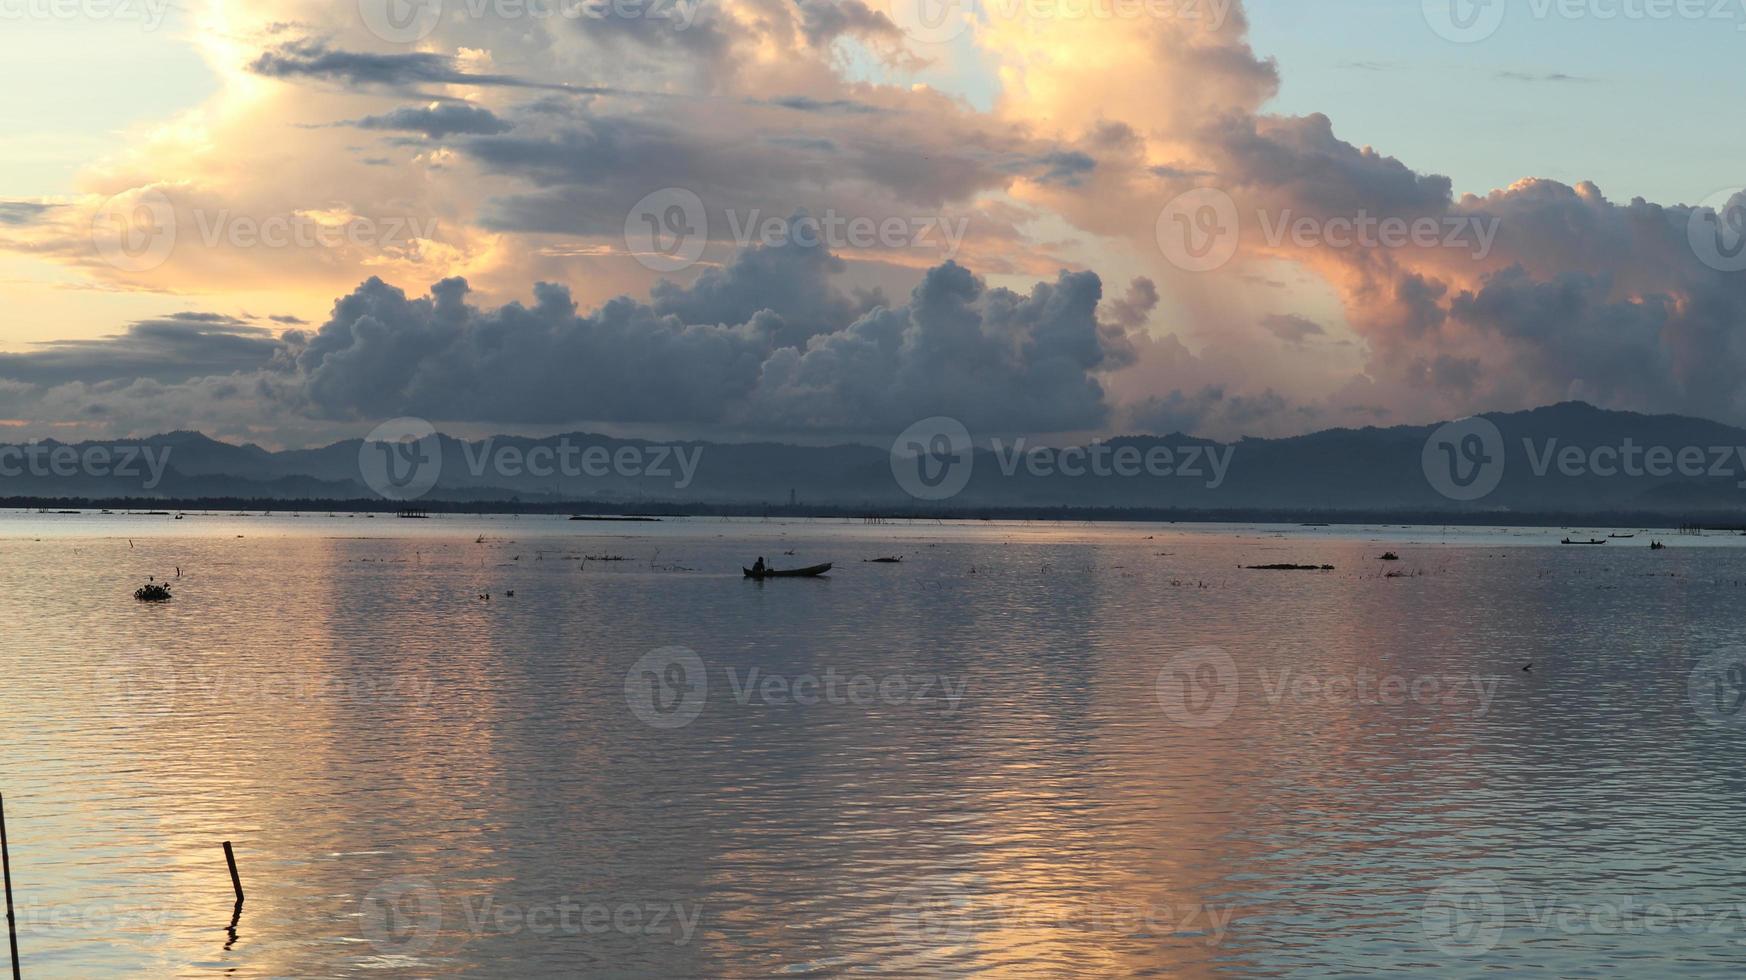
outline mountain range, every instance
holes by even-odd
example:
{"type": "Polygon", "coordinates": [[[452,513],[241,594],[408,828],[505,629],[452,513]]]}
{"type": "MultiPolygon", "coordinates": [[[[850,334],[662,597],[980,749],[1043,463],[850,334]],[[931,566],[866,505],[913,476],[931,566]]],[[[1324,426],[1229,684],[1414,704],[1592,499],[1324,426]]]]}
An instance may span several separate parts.
{"type": "MultiPolygon", "coordinates": [[[[1223,443],[1185,435],[1122,437],[1030,458],[1015,441],[979,443],[973,454],[922,461],[924,467],[960,475],[961,491],[939,499],[917,499],[894,474],[919,462],[870,445],[801,446],[776,443],[663,443],[579,433],[539,438],[504,436],[466,442],[442,435],[432,437],[442,462],[424,502],[559,504],[582,501],[626,510],[655,505],[822,507],[868,511],[1009,509],[1270,510],[1301,512],[1570,513],[1629,512],[1666,513],[1746,511],[1746,430],[1698,418],[1605,410],[1578,401],[1526,411],[1483,415],[1497,434],[1477,456],[1475,440],[1426,449],[1443,426],[1339,428],[1293,437],[1223,443]],[[1480,495],[1463,486],[1451,495],[1439,467],[1484,469],[1495,477],[1495,488],[1480,495]],[[1636,467],[1619,465],[1636,452],[1636,467]]],[[[234,445],[186,431],[101,443],[0,445],[0,499],[119,499],[277,501],[381,501],[360,463],[365,442],[354,438],[316,449],[271,451],[252,444],[234,445]],[[114,463],[137,451],[136,473],[126,475],[44,465],[62,445],[80,456],[101,447],[114,463]],[[161,460],[161,477],[152,481],[145,460],[161,460]],[[26,466],[24,452],[34,452],[37,466],[26,466]]]]}

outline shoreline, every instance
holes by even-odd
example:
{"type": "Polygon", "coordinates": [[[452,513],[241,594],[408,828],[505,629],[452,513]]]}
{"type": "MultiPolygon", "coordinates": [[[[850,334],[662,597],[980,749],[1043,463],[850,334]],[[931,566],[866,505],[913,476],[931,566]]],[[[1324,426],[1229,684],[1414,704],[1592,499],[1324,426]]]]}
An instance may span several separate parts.
{"type": "Polygon", "coordinates": [[[111,515],[176,519],[177,513],[217,516],[259,516],[282,513],[315,514],[369,514],[395,517],[468,516],[558,516],[594,523],[651,523],[667,518],[811,519],[860,521],[869,525],[923,522],[1041,522],[1125,524],[1254,524],[1343,527],[1353,526],[1548,528],[1626,528],[1673,533],[1683,531],[1746,532],[1746,512],[1595,511],[1591,512],[1527,511],[1362,510],[1338,511],[1255,508],[1197,509],[1022,506],[895,507],[872,505],[783,505],[667,502],[632,505],[599,501],[550,502],[421,500],[414,505],[380,499],[132,498],[0,498],[0,510],[52,516],[76,516],[110,510],[111,515]]]}

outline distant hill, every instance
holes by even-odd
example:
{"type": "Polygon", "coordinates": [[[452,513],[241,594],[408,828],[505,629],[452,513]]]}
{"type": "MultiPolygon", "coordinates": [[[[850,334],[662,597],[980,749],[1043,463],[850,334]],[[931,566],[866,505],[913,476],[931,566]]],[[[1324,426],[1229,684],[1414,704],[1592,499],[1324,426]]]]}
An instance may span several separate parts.
{"type": "MultiPolygon", "coordinates": [[[[1035,466],[1008,442],[977,445],[961,492],[926,504],[940,509],[1013,508],[1085,508],[1449,513],[1746,511],[1746,430],[1696,418],[1611,411],[1573,401],[1518,413],[1487,414],[1496,436],[1483,453],[1472,440],[1427,452],[1427,442],[1441,426],[1334,429],[1291,438],[1217,442],[1184,435],[1123,437],[1042,457],[1035,466]],[[1438,490],[1437,466],[1473,471],[1483,463],[1496,478],[1494,490],[1467,499],[1438,490]],[[1620,460],[1633,448],[1642,454],[1633,473],[1620,460]],[[1180,474],[1186,463],[1200,475],[1180,474]]],[[[816,507],[915,508],[919,502],[899,485],[888,448],[853,444],[821,447],[779,444],[661,443],[573,433],[538,439],[510,436],[467,442],[437,435],[441,470],[424,501],[614,502],[624,504],[786,505],[790,500],[816,507]]],[[[349,500],[379,496],[360,466],[361,439],[314,449],[275,452],[253,445],[230,445],[190,431],[104,443],[0,445],[0,498],[201,498],[349,500]],[[137,455],[132,475],[103,472],[101,467],[44,466],[59,449],[62,462],[98,450],[137,455]],[[22,466],[24,452],[35,452],[36,468],[22,466]]]]}

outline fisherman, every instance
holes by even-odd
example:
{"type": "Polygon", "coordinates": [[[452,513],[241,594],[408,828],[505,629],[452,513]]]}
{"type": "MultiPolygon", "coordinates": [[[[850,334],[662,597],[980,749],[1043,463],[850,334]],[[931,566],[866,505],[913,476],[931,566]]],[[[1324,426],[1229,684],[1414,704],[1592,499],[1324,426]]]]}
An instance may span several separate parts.
{"type": "Polygon", "coordinates": [[[756,561],[752,569],[754,575],[763,575],[767,570],[766,563],[764,557],[760,556],[756,561]]]}

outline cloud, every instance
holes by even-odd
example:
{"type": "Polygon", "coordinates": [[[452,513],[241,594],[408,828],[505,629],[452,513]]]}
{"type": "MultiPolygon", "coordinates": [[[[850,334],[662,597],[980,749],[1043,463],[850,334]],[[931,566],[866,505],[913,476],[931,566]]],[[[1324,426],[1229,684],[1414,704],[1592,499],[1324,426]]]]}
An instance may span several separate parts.
{"type": "Polygon", "coordinates": [[[486,108],[459,102],[448,102],[419,107],[403,107],[386,114],[365,117],[351,124],[363,129],[414,132],[419,132],[433,139],[441,139],[454,134],[481,135],[496,135],[508,132],[514,126],[486,108]]]}
{"type": "Polygon", "coordinates": [[[1589,78],[1561,73],[1542,73],[1505,70],[1496,72],[1495,77],[1500,80],[1534,83],[1586,83],[1593,80],[1589,78]]]}
{"type": "Polygon", "coordinates": [[[323,40],[303,39],[284,44],[260,54],[249,66],[249,70],[264,77],[290,80],[304,78],[341,83],[355,87],[379,86],[403,87],[421,84],[448,84],[509,87],[595,93],[608,91],[602,88],[543,83],[508,75],[464,72],[453,57],[429,52],[382,53],[350,51],[332,48],[323,40]]]}
{"type": "Polygon", "coordinates": [[[797,7],[801,15],[801,29],[808,42],[818,48],[844,35],[890,44],[898,43],[902,36],[900,28],[884,13],[873,9],[860,0],[799,0],[797,7]]]}
{"type": "Polygon", "coordinates": [[[470,306],[466,281],[446,280],[418,299],[374,278],[337,303],[333,315],[296,353],[298,405],[310,414],[339,419],[417,415],[437,420],[529,426],[578,422],[665,423],[844,433],[883,432],[934,414],[949,414],[974,427],[1046,432],[1094,428],[1107,420],[1108,409],[1097,373],[1120,366],[1128,355],[1120,331],[1097,320],[1102,285],[1092,273],[1066,273],[1023,294],[989,286],[950,261],[929,271],[906,304],[871,307],[831,294],[826,281],[836,263],[819,249],[750,249],[730,268],[690,289],[667,285],[647,304],[621,297],[588,314],[578,314],[569,290],[553,284],[536,285],[533,305],[470,306]],[[775,308],[748,303],[760,286],[783,279],[804,283],[768,293],[775,308]]]}
{"type": "Polygon", "coordinates": [[[1294,314],[1269,314],[1262,319],[1262,327],[1280,339],[1294,345],[1301,345],[1311,337],[1325,335],[1326,331],[1321,325],[1305,317],[1294,314]]]}
{"type": "Polygon", "coordinates": [[[0,201],[0,225],[22,226],[32,224],[40,220],[57,206],[49,204],[19,201],[0,201]]]}
{"type": "Polygon", "coordinates": [[[877,107],[847,99],[821,100],[803,96],[787,96],[769,100],[769,104],[783,108],[806,112],[854,114],[872,114],[883,111],[877,107]]]}
{"type": "Polygon", "coordinates": [[[41,386],[150,379],[168,385],[205,376],[264,369],[282,354],[282,343],[271,331],[217,314],[188,312],[135,323],[120,335],[91,340],[64,340],[42,344],[25,353],[0,354],[0,379],[41,386]]]}
{"type": "MultiPolygon", "coordinates": [[[[1280,66],[1252,49],[1241,4],[1220,19],[977,17],[953,46],[912,46],[877,3],[741,0],[704,4],[686,28],[652,18],[445,17],[419,49],[385,48],[362,27],[354,5],[227,4],[227,43],[207,51],[222,90],[203,106],[127,141],[80,178],[87,194],[53,202],[0,202],[0,246],[71,266],[100,288],[210,295],[215,288],[268,294],[277,309],[308,310],[346,292],[316,359],[287,339],[270,367],[245,368],[261,338],[175,317],[164,323],[218,333],[182,339],[197,370],[254,372],[275,407],[342,415],[402,404],[476,417],[554,418],[582,411],[719,425],[823,427],[888,416],[896,390],[918,405],[952,405],[951,391],[982,393],[989,409],[1041,427],[1135,417],[1278,431],[1360,406],[1407,422],[1540,404],[1579,391],[1612,407],[1680,411],[1746,422],[1743,277],[1704,264],[1688,237],[1706,213],[1690,206],[1608,200],[1594,184],[1528,179],[1485,195],[1459,196],[1435,165],[1347,141],[1328,115],[1273,115],[1280,66]],[[1339,247],[1262,236],[1252,222],[1224,270],[1188,274],[1159,249],[1158,212],[1178,193],[1202,186],[1229,193],[1242,216],[1327,222],[1361,216],[1476,223],[1497,232],[1487,247],[1339,247]],[[805,210],[851,217],[968,220],[961,251],[750,249],[734,256],[734,226],[805,210]],[[200,231],[218,216],[257,223],[311,215],[417,219],[436,230],[413,241],[308,250],[206,245],[200,231]],[[635,261],[623,237],[632,205],[661,188],[691,188],[705,201],[711,246],[697,268],[664,283],[635,261]],[[92,248],[93,217],[127,218],[152,190],[167,195],[181,233],[163,266],[137,275],[105,265],[92,248]],[[381,133],[405,157],[392,167],[350,127],[381,133]],[[398,296],[385,283],[443,283],[427,297],[398,296]],[[1105,299],[1088,269],[1133,284],[1105,299]],[[941,369],[918,350],[988,361],[941,369]],[[542,280],[530,306],[506,302],[542,280]]],[[[9,355],[18,375],[132,390],[94,395],[115,416],[138,410],[151,384],[170,402],[189,408],[198,385],[164,364],[170,342],[139,326],[118,337],[9,355]]],[[[1589,80],[1563,74],[1498,71],[1477,74],[1543,87],[1589,80]]],[[[1390,62],[1353,62],[1354,70],[1406,70],[1390,62]]]]}
{"type": "Polygon", "coordinates": [[[1137,277],[1131,282],[1126,296],[1106,301],[1107,318],[1125,332],[1141,330],[1159,303],[1160,299],[1155,283],[1146,277],[1137,277]]]}
{"type": "Polygon", "coordinates": [[[1160,435],[1184,434],[1208,437],[1208,433],[1254,430],[1261,423],[1289,413],[1308,419],[1320,418],[1320,412],[1306,407],[1293,408],[1284,397],[1270,390],[1255,396],[1231,395],[1221,385],[1210,385],[1194,391],[1173,390],[1162,396],[1153,396],[1132,407],[1127,417],[1129,424],[1144,432],[1160,435]]]}

